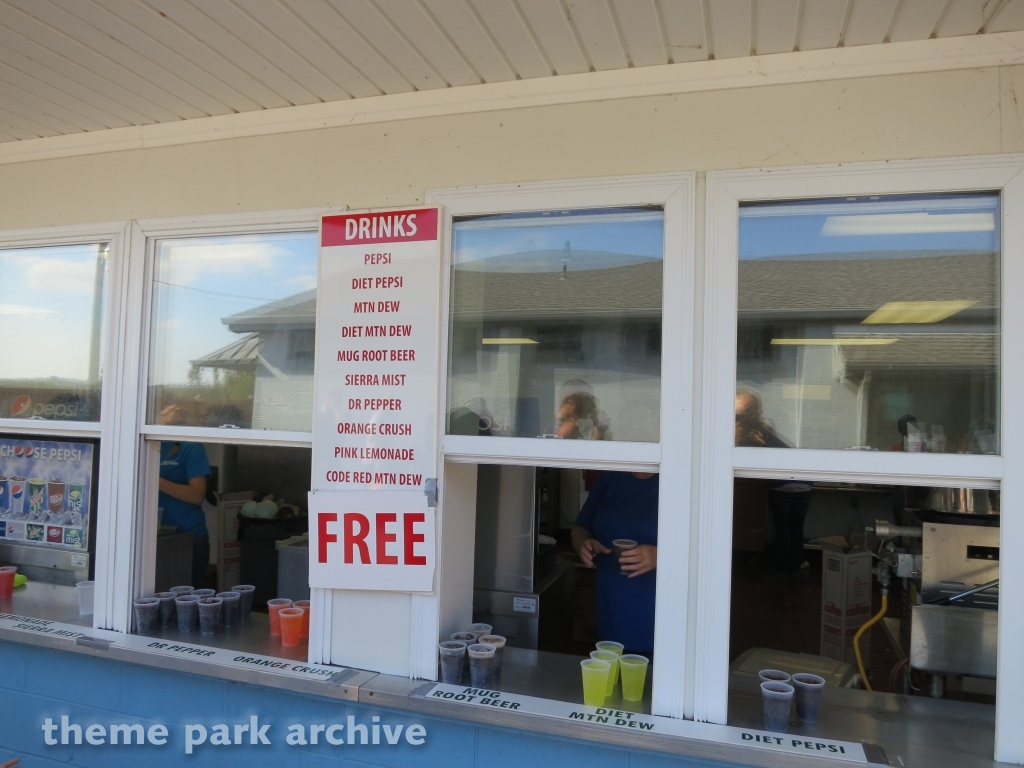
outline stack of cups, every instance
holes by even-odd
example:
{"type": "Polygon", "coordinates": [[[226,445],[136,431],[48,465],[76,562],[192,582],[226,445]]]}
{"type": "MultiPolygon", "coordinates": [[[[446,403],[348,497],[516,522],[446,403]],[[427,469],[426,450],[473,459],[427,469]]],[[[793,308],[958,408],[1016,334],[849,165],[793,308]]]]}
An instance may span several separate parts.
{"type": "Polygon", "coordinates": [[[79,615],[92,615],[94,611],[94,598],[95,582],[91,580],[76,583],[76,587],[79,604],[79,615]]]}
{"type": "Polygon", "coordinates": [[[466,655],[467,643],[463,641],[453,640],[439,642],[440,661],[442,682],[446,684],[457,685],[461,684],[466,655]]]}
{"type": "Polygon", "coordinates": [[[233,591],[224,591],[216,594],[216,597],[222,599],[221,622],[224,626],[234,626],[240,619],[240,593],[233,591]]]}
{"type": "Polygon", "coordinates": [[[794,688],[790,683],[791,678],[789,674],[779,670],[766,669],[759,672],[760,686],[762,693],[764,726],[766,731],[783,733],[787,731],[791,706],[794,695],[794,688]]]}
{"type": "Polygon", "coordinates": [[[250,618],[253,596],[256,587],[252,585],[236,585],[231,587],[231,591],[240,593],[240,619],[245,620],[250,618]]]}
{"type": "Polygon", "coordinates": [[[494,645],[483,643],[475,643],[467,646],[467,653],[469,657],[471,685],[475,687],[488,687],[494,673],[496,649],[494,645]]]}
{"type": "Polygon", "coordinates": [[[160,601],[159,614],[159,627],[164,628],[171,627],[175,622],[176,618],[175,611],[175,600],[177,596],[174,592],[162,592],[156,593],[152,596],[160,601]]]}
{"type": "Polygon", "coordinates": [[[292,600],[284,598],[276,598],[269,600],[267,604],[269,616],[270,630],[270,634],[276,636],[281,636],[281,628],[279,612],[283,609],[292,607],[292,600]]]}
{"type": "Polygon", "coordinates": [[[180,595],[175,599],[175,606],[179,632],[190,632],[195,630],[198,622],[198,603],[200,599],[193,594],[189,593],[180,595]]]}
{"type": "Polygon", "coordinates": [[[301,638],[309,638],[310,614],[310,610],[311,602],[308,600],[293,601],[292,607],[301,609],[303,612],[303,619],[301,631],[301,638]]]}

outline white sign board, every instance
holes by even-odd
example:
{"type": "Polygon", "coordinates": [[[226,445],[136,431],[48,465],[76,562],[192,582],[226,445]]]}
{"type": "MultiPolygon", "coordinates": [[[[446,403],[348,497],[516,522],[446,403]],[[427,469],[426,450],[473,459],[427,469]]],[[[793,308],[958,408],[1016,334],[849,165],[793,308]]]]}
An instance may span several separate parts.
{"type": "Polygon", "coordinates": [[[424,493],[428,481],[436,477],[437,453],[438,350],[440,277],[439,214],[437,207],[331,215],[322,219],[319,265],[313,466],[314,481],[310,501],[310,586],[326,588],[430,591],[435,558],[433,516],[424,493]]]}

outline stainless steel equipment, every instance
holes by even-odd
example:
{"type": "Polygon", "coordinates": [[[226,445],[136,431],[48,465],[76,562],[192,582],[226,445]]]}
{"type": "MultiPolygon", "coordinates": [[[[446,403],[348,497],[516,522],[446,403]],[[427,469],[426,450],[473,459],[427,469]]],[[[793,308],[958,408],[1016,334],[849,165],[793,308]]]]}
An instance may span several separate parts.
{"type": "Polygon", "coordinates": [[[927,510],[947,513],[988,515],[992,513],[992,506],[989,491],[985,489],[957,488],[931,488],[924,506],[927,510]]]}

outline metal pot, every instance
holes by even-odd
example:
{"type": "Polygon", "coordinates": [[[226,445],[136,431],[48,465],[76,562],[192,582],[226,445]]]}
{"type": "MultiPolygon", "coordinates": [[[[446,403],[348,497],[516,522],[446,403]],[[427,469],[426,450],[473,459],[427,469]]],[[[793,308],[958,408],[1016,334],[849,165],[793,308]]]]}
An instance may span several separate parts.
{"type": "Polygon", "coordinates": [[[940,512],[961,514],[984,515],[992,514],[993,512],[988,489],[956,488],[932,488],[924,505],[925,509],[940,512]]]}

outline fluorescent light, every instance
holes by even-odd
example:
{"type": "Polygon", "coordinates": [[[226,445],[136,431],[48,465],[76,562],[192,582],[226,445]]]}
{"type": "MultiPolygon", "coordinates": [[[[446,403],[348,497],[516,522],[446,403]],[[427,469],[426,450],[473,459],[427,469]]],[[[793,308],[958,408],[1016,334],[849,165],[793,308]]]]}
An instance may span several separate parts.
{"type": "Polygon", "coordinates": [[[958,301],[924,301],[888,302],[862,321],[863,324],[888,324],[937,323],[977,303],[976,301],[960,300],[958,301]]]}
{"type": "Polygon", "coordinates": [[[995,228],[995,215],[991,212],[955,213],[931,214],[927,212],[910,212],[908,213],[844,215],[828,216],[821,230],[821,236],[848,236],[939,233],[974,232],[992,232],[995,228]]]}
{"type": "Polygon", "coordinates": [[[482,338],[482,345],[523,345],[538,344],[538,342],[534,340],[525,338],[497,338],[482,338]]]}
{"type": "Polygon", "coordinates": [[[771,345],[795,346],[882,346],[892,344],[899,340],[897,338],[877,337],[858,337],[854,338],[776,338],[771,340],[771,345]]]}

